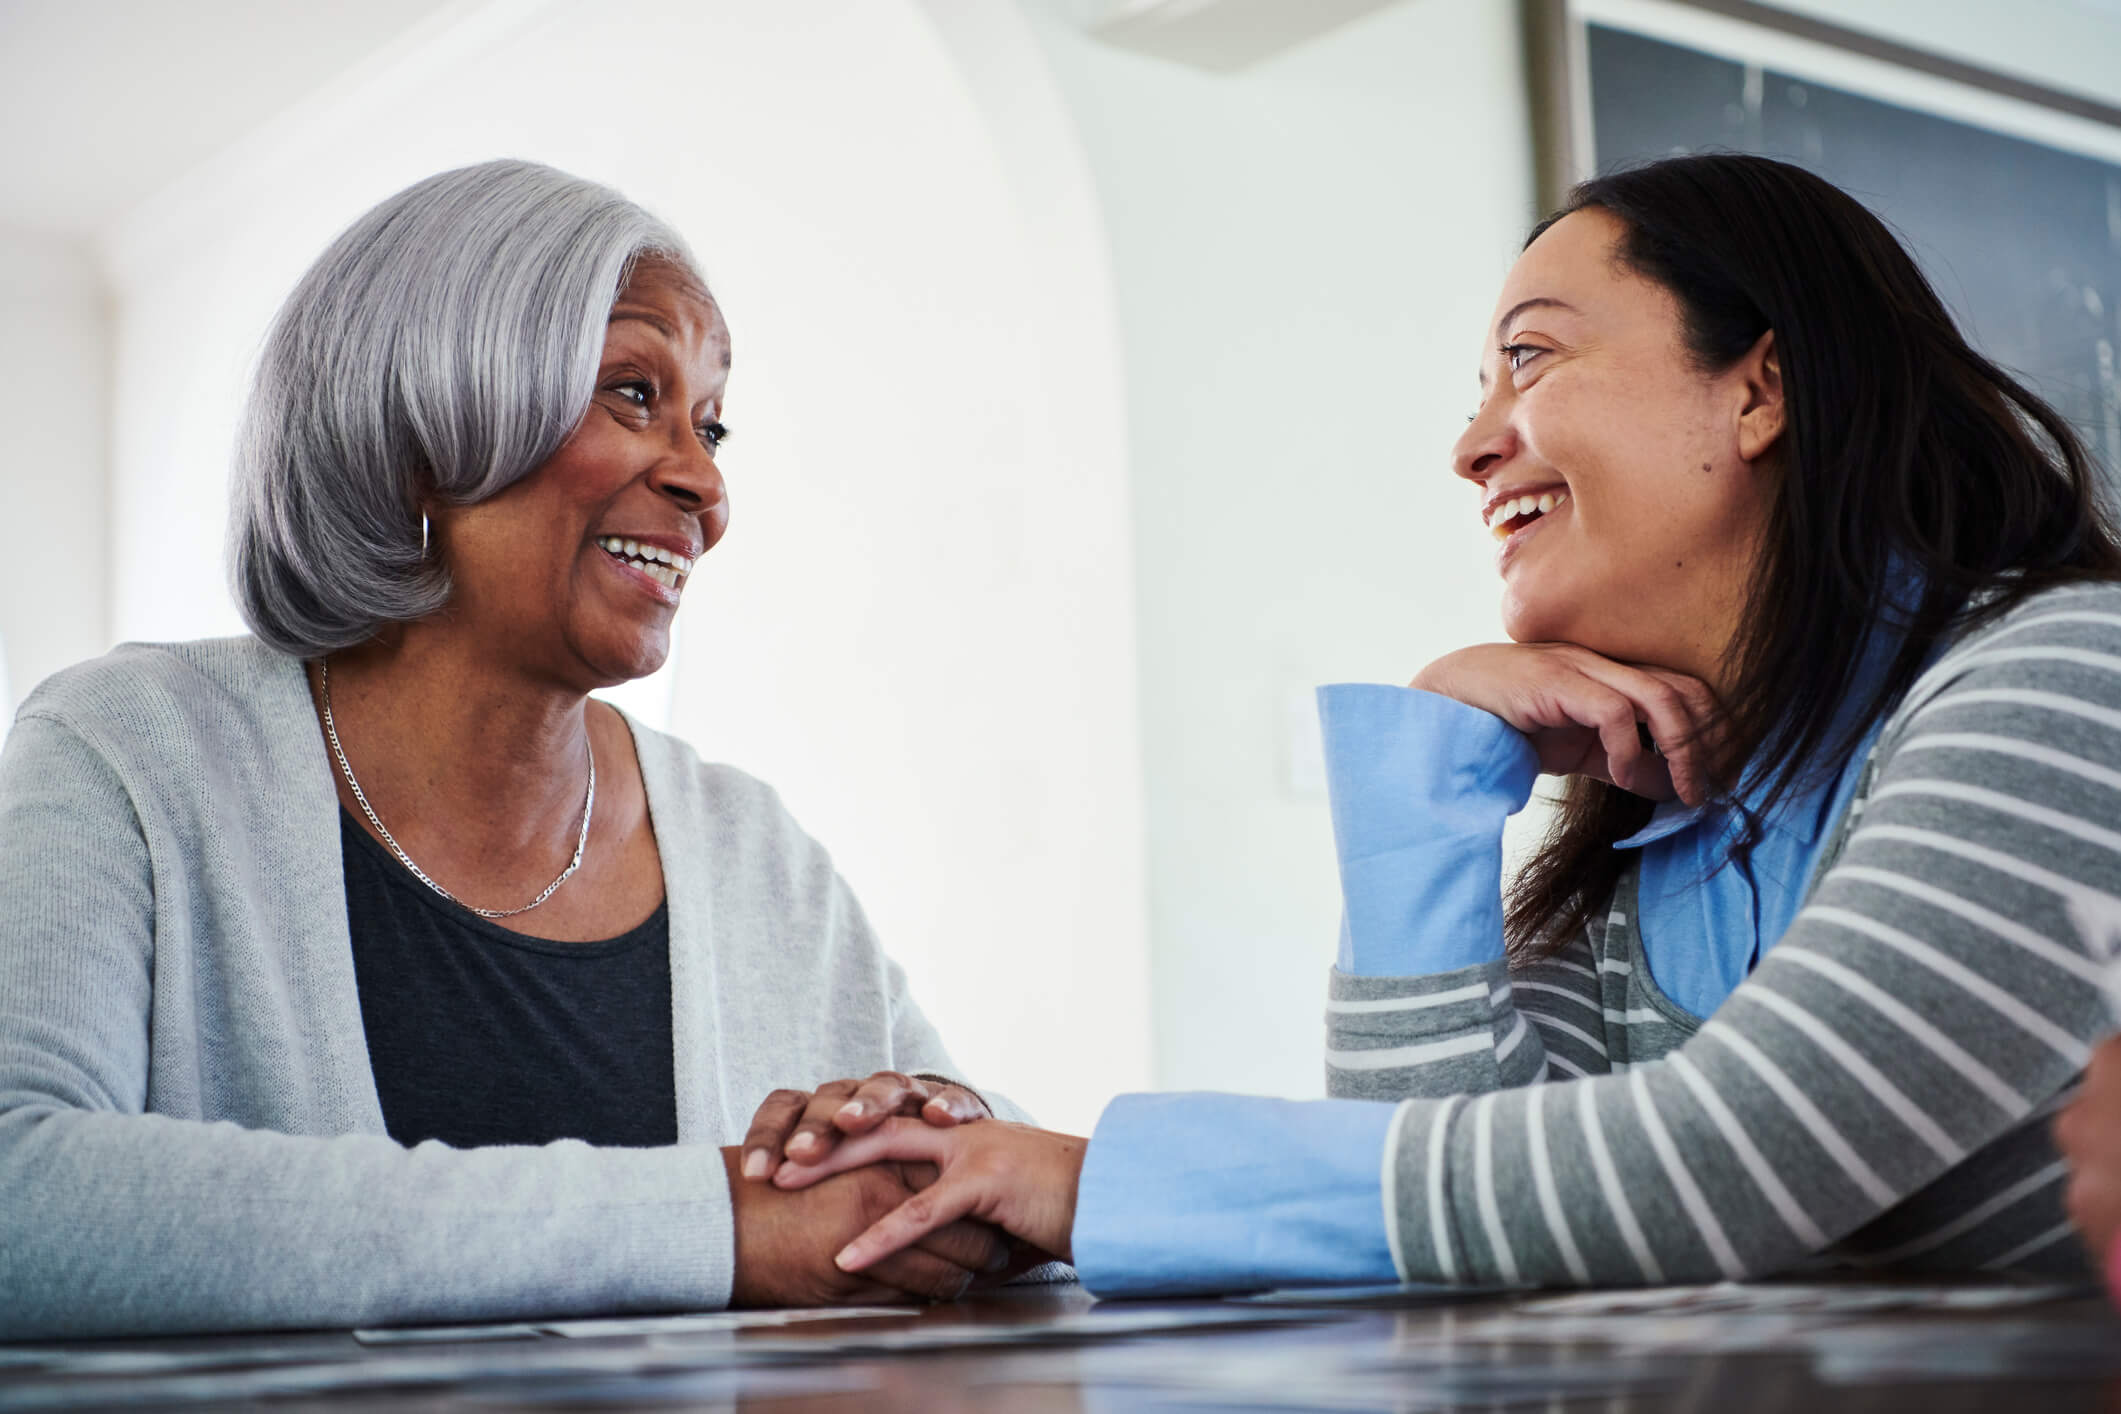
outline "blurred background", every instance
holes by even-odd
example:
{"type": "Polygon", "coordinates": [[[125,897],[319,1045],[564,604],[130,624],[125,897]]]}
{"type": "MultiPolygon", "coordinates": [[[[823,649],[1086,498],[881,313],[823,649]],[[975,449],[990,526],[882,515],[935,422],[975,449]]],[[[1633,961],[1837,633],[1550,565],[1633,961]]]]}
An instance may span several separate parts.
{"type": "Polygon", "coordinates": [[[1699,146],[1753,147],[1811,163],[1875,202],[1922,250],[1943,291],[1998,356],[2027,371],[2121,464],[2113,349],[2121,332],[2121,0],[1717,0],[647,0],[0,0],[0,706],[113,643],[240,633],[221,557],[230,444],[254,355],[276,305],[329,238],[370,204],[432,171],[501,155],[538,159],[616,185],[690,238],[733,327],[731,534],[694,578],[670,667],[614,695],[639,716],[769,780],[834,855],[969,1075],[1080,1131],[1113,1092],[1151,1086],[1319,1094],[1323,990],[1339,909],[1310,692],[1328,680],[1401,681],[1446,649],[1498,635],[1489,542],[1449,465],[1496,287],[1528,225],[1570,178],[1623,158],[1699,146]]]}

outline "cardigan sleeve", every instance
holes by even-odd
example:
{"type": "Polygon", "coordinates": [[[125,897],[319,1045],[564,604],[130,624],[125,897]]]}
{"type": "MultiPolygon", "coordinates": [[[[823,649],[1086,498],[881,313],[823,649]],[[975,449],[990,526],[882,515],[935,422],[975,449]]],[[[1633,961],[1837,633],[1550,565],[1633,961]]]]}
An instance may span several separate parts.
{"type": "Polygon", "coordinates": [[[157,874],[136,809],[111,762],[66,721],[29,711],[0,751],[0,1189],[1,1339],[402,1323],[722,1306],[730,1292],[734,1243],[725,1171],[715,1147],[604,1151],[571,1141],[535,1148],[454,1149],[432,1143],[407,1149],[377,1134],[305,1137],[152,1113],[148,1058],[155,1041],[158,989],[205,985],[274,986],[272,978],[211,979],[158,972],[154,928],[158,895],[187,889],[187,878],[157,874]]]}

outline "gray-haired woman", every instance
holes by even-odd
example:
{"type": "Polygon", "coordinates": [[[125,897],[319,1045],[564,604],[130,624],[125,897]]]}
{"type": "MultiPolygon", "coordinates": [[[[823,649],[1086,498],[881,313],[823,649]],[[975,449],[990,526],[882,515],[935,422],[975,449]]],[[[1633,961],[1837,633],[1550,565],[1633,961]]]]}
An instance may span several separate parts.
{"type": "Polygon", "coordinates": [[[236,590],[255,637],[123,649],[50,679],[23,704],[0,770],[0,1337],[450,1320],[953,1294],[1006,1255],[986,1228],[962,1227],[873,1280],[838,1273],[831,1253],[907,1193],[907,1174],[871,1170],[805,1195],[730,1182],[746,1120],[776,1086],[889,1070],[868,1092],[941,1123],[987,1112],[967,1090],[827,857],[762,785],[587,697],[659,666],[686,583],[729,519],[717,452],[730,343],[721,315],[679,238],[612,191],[530,163],[501,162],[444,173],[389,199],[340,236],[292,294],[267,341],[241,447],[232,539],[236,590]]]}

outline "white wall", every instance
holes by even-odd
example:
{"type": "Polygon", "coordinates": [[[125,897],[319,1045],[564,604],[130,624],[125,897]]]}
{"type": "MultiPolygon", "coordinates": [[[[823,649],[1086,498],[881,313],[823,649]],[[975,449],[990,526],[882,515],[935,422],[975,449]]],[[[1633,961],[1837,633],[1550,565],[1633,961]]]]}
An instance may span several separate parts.
{"type": "MultiPolygon", "coordinates": [[[[453,0],[435,22],[131,212],[101,243],[121,312],[114,349],[81,260],[47,244],[1,292],[0,618],[20,695],[43,671],[118,638],[233,631],[219,557],[225,459],[246,366],[276,301],[328,237],[372,200],[435,168],[502,153],[535,156],[618,182],[693,235],[729,307],[737,344],[730,457],[737,530],[701,576],[673,675],[675,721],[706,751],[768,775],[836,853],[972,1072],[1013,1087],[1057,1124],[1086,1125],[1105,1093],[1151,1080],[1170,1085],[1316,1094],[1321,995],[1338,912],[1326,812],[1291,722],[1315,682],[1403,679],[1437,652],[1498,633],[1487,544],[1444,460],[1471,401],[1480,324],[1533,211],[1513,6],[1501,0],[1407,0],[1238,72],[1218,75],[1099,42],[1072,24],[1070,0],[669,0],[621,11],[580,0],[453,0]],[[102,411],[71,427],[44,412],[104,378],[102,411]],[[108,535],[51,531],[104,525],[95,422],[112,428],[108,535]]],[[[1988,0],[1789,0],[1790,6],[2112,97],[2121,0],[2024,0],[2001,27],[1988,0]]]]}
{"type": "Polygon", "coordinates": [[[107,574],[109,569],[107,439],[112,412],[109,315],[99,276],[81,243],[58,237],[0,228],[0,439],[0,643],[6,658],[0,677],[0,736],[16,702],[50,672],[108,647],[107,574]]]}
{"type": "Polygon", "coordinates": [[[502,0],[420,51],[279,122],[134,213],[106,242],[118,295],[114,619],[121,635],[161,638],[234,630],[219,554],[227,454],[248,363],[277,300],[335,231],[373,201],[430,171],[496,155],[529,156],[616,184],[689,235],[724,303],[736,346],[728,409],[733,530],[691,583],[671,720],[708,758],[734,760],[771,780],[836,857],[969,1074],[1012,1093],[1053,1124],[1087,1126],[1108,1094],[1149,1080],[1132,590],[1117,354],[1092,190],[1053,121],[987,123],[970,65],[1017,109],[1042,101],[1036,52],[1006,11],[954,26],[949,11],[880,0],[812,0],[800,6],[676,0],[626,7],[502,0]]]}
{"type": "Polygon", "coordinates": [[[1475,362],[1494,293],[1532,213],[1532,181],[1513,6],[1488,0],[1411,0],[1234,74],[1212,74],[1101,44],[1069,25],[1057,0],[1026,0],[1083,131],[1109,223],[1128,369],[1159,1085],[1307,1095],[1320,1093],[1323,998],[1340,909],[1323,794],[1289,781],[1293,707],[1315,684],[1338,680],[1401,681],[1449,647],[1498,636],[1497,588],[1472,494],[1449,473],[1447,452],[1475,398],[1475,362]]]}

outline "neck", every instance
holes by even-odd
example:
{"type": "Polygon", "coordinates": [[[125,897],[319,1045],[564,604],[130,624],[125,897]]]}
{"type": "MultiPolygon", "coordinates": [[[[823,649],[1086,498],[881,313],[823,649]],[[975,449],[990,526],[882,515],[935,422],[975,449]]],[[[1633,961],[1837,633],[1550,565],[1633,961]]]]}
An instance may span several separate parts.
{"type": "Polygon", "coordinates": [[[335,653],[329,660],[331,705],[343,748],[372,804],[394,833],[473,832],[491,849],[519,849],[577,826],[590,758],[584,692],[491,660],[463,635],[411,625],[385,639],[335,653]]]}

